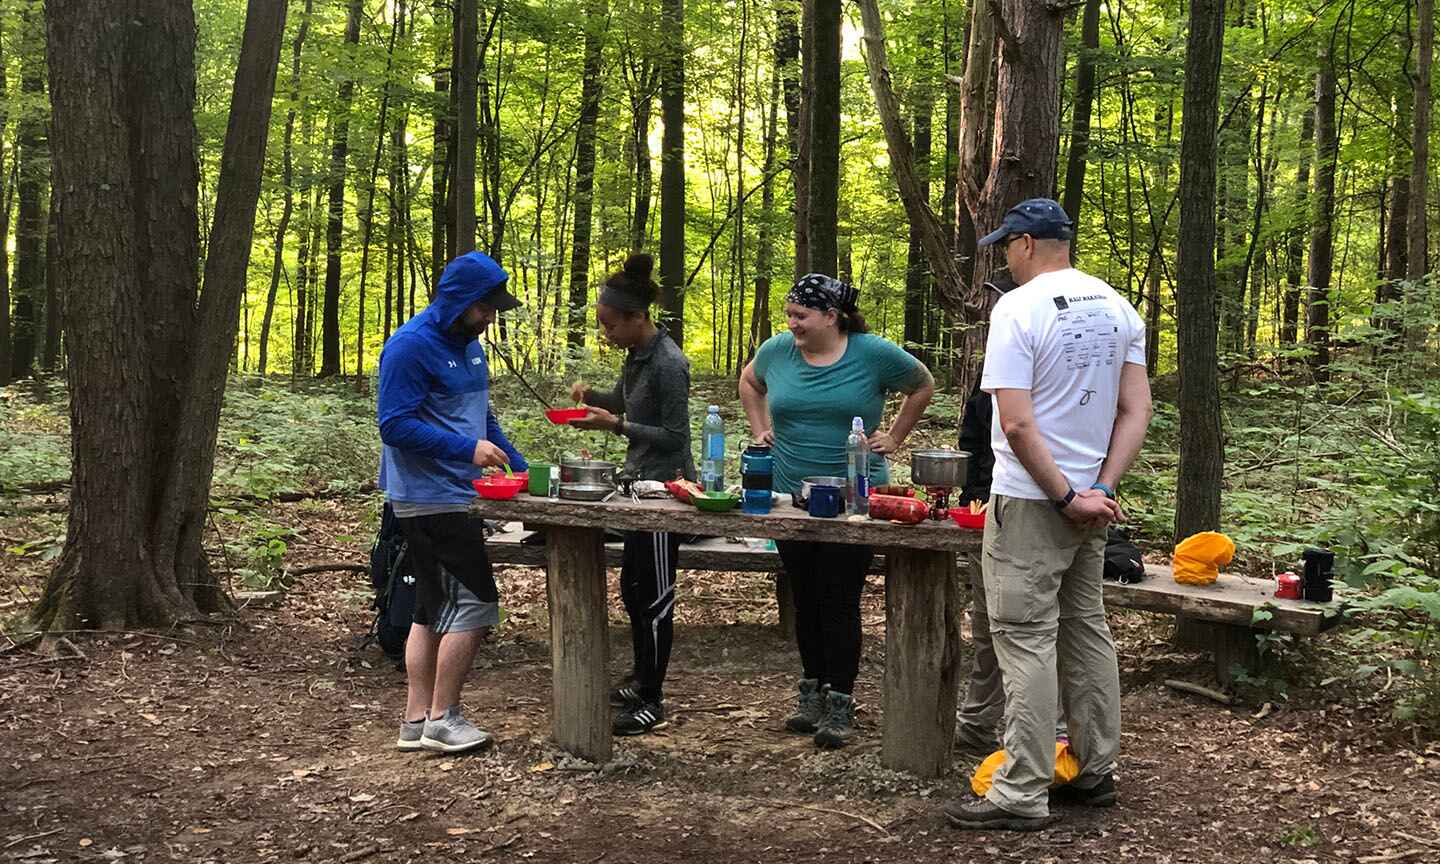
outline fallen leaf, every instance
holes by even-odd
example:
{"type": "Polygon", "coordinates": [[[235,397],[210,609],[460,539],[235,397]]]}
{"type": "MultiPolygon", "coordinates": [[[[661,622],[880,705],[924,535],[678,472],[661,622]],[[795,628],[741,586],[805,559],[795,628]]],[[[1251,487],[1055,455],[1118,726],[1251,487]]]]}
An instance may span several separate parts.
{"type": "Polygon", "coordinates": [[[139,716],[151,723],[153,725],[159,725],[161,722],[157,715],[150,713],[141,713],[139,716]]]}
{"type": "Polygon", "coordinates": [[[460,836],[472,833],[478,829],[467,828],[463,827],[452,827],[446,829],[446,833],[451,836],[460,836]]]}
{"type": "Polygon", "coordinates": [[[444,762],[439,765],[439,769],[446,772],[451,771],[454,767],[454,762],[444,762]]]}
{"type": "Polygon", "coordinates": [[[539,773],[551,770],[555,767],[554,763],[549,761],[544,761],[535,765],[534,765],[529,769],[531,773],[539,773]]]}
{"type": "Polygon", "coordinates": [[[362,793],[348,797],[351,803],[366,803],[375,800],[374,794],[362,793]]]}

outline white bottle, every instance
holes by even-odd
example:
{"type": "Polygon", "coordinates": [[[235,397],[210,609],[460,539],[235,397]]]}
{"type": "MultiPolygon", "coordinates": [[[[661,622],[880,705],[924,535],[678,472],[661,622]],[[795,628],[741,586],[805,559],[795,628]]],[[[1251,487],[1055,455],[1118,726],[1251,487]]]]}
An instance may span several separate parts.
{"type": "Polygon", "coordinates": [[[551,465],[549,470],[548,497],[552,499],[558,499],[559,495],[560,479],[560,467],[551,465]]]}
{"type": "Polygon", "coordinates": [[[868,515],[869,479],[869,447],[864,434],[863,419],[857,416],[852,419],[852,429],[847,439],[847,511],[852,514],[868,515]]]}

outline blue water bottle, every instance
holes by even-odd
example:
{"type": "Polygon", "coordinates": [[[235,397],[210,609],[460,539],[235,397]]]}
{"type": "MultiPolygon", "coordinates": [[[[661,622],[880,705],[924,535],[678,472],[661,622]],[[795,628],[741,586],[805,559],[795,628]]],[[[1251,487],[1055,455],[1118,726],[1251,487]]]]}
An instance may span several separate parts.
{"type": "Polygon", "coordinates": [[[741,455],[742,497],[742,511],[748,514],[761,515],[769,513],[772,505],[773,459],[769,445],[752,444],[741,455]]]}
{"type": "Polygon", "coordinates": [[[847,511],[852,514],[867,515],[869,510],[869,461],[870,450],[864,433],[863,419],[857,416],[852,419],[852,430],[847,439],[847,511]]]}
{"type": "Polygon", "coordinates": [[[725,437],[723,420],[719,413],[719,406],[710,404],[702,428],[702,450],[701,483],[703,490],[707,492],[724,492],[725,437]]]}

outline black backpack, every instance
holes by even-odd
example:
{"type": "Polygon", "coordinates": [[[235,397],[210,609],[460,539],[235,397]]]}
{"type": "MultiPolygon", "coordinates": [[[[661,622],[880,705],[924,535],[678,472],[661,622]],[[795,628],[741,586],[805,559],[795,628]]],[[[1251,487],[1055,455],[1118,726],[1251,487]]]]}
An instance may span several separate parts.
{"type": "Polygon", "coordinates": [[[1145,569],[1140,551],[1131,541],[1127,533],[1122,528],[1110,527],[1104,552],[1103,578],[1123,583],[1138,583],[1145,578],[1145,569]]]}
{"type": "Polygon", "coordinates": [[[406,538],[389,502],[383,506],[380,528],[371,551],[370,570],[376,615],[364,644],[377,644],[387,657],[403,665],[405,645],[412,622],[416,599],[415,579],[408,560],[406,538]]]}

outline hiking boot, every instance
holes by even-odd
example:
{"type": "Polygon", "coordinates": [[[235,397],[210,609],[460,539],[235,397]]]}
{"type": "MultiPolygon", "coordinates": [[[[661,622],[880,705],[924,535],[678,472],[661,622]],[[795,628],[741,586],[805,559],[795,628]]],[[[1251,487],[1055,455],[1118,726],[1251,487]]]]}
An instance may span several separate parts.
{"type": "Polygon", "coordinates": [[[1113,773],[1106,775],[1095,785],[1087,789],[1068,784],[1056,788],[1051,791],[1051,800],[1056,803],[1092,807],[1110,807],[1116,805],[1118,798],[1113,773]]]}
{"type": "Polygon", "coordinates": [[[396,744],[397,749],[404,751],[413,751],[423,749],[421,742],[426,718],[414,721],[402,721],[396,744]]]}
{"type": "Polygon", "coordinates": [[[797,733],[814,734],[825,712],[825,700],[818,679],[801,679],[796,686],[799,692],[796,709],[785,721],[786,730],[797,733]]]}
{"type": "Polygon", "coordinates": [[[447,709],[442,718],[430,719],[425,722],[420,743],[425,749],[444,753],[459,753],[483,747],[492,742],[493,736],[489,733],[476,727],[461,715],[460,706],[456,705],[447,709]]]}
{"type": "Polygon", "coordinates": [[[842,747],[853,734],[854,700],[852,695],[837,692],[827,688],[825,692],[825,713],[814,736],[814,743],[819,747],[831,749],[842,747]]]}
{"type": "Polygon", "coordinates": [[[954,827],[964,830],[1034,831],[1041,830],[1059,821],[1060,817],[1056,815],[1033,817],[1017,816],[983,798],[962,803],[957,802],[944,806],[944,814],[954,827]]]}
{"type": "Polygon", "coordinates": [[[632,736],[641,735],[664,727],[668,725],[662,703],[638,701],[615,718],[612,727],[613,734],[621,736],[632,736]]]}

